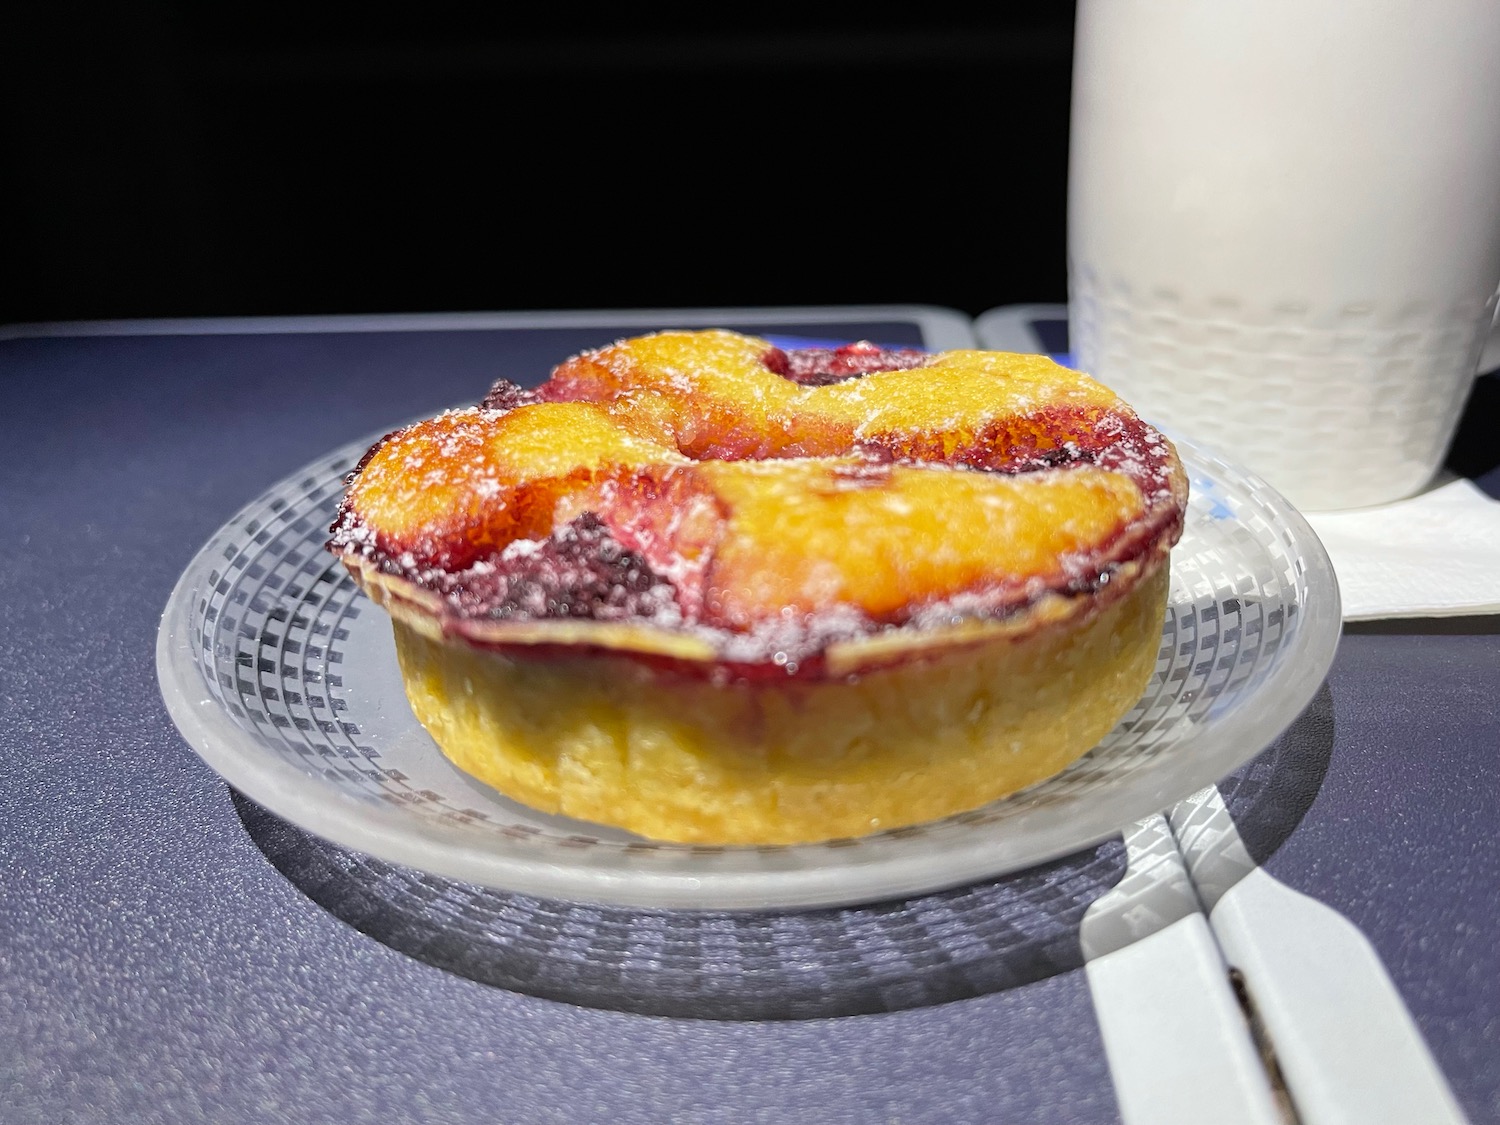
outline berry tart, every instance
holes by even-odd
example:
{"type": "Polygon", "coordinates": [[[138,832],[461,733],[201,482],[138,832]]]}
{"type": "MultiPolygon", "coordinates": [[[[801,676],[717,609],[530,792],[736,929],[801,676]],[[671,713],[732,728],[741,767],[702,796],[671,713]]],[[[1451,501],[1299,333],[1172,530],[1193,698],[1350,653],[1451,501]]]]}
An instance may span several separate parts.
{"type": "Polygon", "coordinates": [[[386,435],[352,472],[329,542],[364,590],[390,612],[408,697],[416,715],[454,764],[528,806],[676,842],[770,845],[857,836],[967,811],[1058,773],[1094,746],[1139,698],[1154,668],[1167,590],[1169,552],[1181,532],[1188,485],[1172,445],[1105,387],[1044,357],[980,351],[921,352],[856,344],[834,349],[783,350],[752,336],[716,330],[643,335],[567,359],[534,391],[501,381],[477,407],[451,411],[386,435]]]}

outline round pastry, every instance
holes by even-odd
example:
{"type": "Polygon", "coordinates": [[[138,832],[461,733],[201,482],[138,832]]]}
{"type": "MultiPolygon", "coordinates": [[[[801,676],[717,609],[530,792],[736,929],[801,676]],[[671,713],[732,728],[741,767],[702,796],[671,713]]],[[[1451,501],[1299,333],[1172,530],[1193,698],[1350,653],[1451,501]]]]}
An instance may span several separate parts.
{"type": "Polygon", "coordinates": [[[920,352],[867,345],[786,352],[755,338],[720,330],[645,335],[567,360],[534,392],[500,381],[480,405],[423,421],[382,438],[351,475],[330,542],[362,587],[391,613],[408,697],[418,718],[458,766],[526,805],[667,840],[722,844],[779,844],[860,835],[967,811],[1055,774],[1089,750],[1139,698],[1154,667],[1166,597],[1168,552],[1181,532],[1187,482],[1171,444],[1104,387],[1043,357],[979,351],[920,352]]]}

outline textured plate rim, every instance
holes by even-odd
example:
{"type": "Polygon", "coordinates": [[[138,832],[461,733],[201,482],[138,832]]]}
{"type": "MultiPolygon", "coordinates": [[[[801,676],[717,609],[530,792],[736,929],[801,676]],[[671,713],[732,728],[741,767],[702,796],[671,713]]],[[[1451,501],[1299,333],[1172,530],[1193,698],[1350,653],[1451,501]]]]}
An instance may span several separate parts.
{"type": "MultiPolygon", "coordinates": [[[[193,605],[219,542],[240,517],[282,482],[318,472],[347,446],[330,451],[262,492],[210,535],[181,574],[162,613],[156,643],[157,680],[169,715],[188,744],[225,782],[287,820],[340,845],[437,875],[510,892],[571,901],[648,908],[738,910],[833,907],[923,894],[1003,875],[1095,846],[1140,818],[1158,813],[1226,775],[1272,743],[1309,705],[1330,669],[1342,630],[1339,592],[1331,561],[1311,526],[1293,506],[1259,477],[1187,441],[1174,438],[1190,476],[1216,483],[1232,481],[1257,491],[1287,530],[1302,567],[1308,597],[1302,606],[1294,650],[1257,686],[1256,695],[1275,706],[1241,706],[1218,722],[1196,762],[1149,763],[1134,775],[1157,784],[1092,794],[1086,831],[1037,809],[939,841],[942,861],[920,846],[829,849],[825,844],[773,849],[781,857],[815,853],[838,862],[744,870],[715,870],[686,846],[663,844],[653,855],[653,870],[625,870],[593,853],[619,854],[615,849],[581,849],[569,854],[569,864],[507,848],[493,838],[471,847],[397,808],[361,801],[263,751],[258,737],[234,723],[207,689],[194,654],[193,605]]],[[[719,854],[760,852],[760,848],[726,849],[719,854]]],[[[878,835],[867,842],[893,842],[878,835]]]]}

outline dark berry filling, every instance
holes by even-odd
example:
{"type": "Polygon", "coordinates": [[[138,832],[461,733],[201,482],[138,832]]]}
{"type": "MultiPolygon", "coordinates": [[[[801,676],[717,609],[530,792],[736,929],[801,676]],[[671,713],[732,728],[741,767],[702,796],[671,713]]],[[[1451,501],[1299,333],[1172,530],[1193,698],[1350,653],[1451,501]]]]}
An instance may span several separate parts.
{"type": "Polygon", "coordinates": [[[496,411],[508,411],[524,405],[534,404],[540,401],[538,394],[534,389],[528,389],[503,378],[496,381],[479,405],[482,409],[496,411]]]}
{"type": "Polygon", "coordinates": [[[832,348],[810,348],[786,350],[774,347],[764,355],[763,362],[768,369],[802,386],[818,386],[834,384],[878,372],[911,369],[923,365],[929,358],[925,352],[909,348],[886,348],[865,341],[832,348]]]}
{"type": "Polygon", "coordinates": [[[556,530],[547,540],[520,545],[461,574],[446,575],[440,581],[443,595],[462,617],[504,619],[516,617],[546,619],[584,618],[603,622],[655,616],[676,602],[671,585],[639,555],[624,548],[595,514],[589,511],[556,530]]]}

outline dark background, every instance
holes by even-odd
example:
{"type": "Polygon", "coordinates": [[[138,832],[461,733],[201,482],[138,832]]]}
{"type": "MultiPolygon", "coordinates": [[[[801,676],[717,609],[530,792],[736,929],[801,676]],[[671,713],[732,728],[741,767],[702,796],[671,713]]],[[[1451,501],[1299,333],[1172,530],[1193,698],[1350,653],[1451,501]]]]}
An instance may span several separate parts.
{"type": "Polygon", "coordinates": [[[568,4],[496,5],[489,15],[425,4],[398,15],[310,6],[156,2],[82,8],[35,4],[12,20],[0,46],[6,232],[0,321],[157,316],[893,302],[939,303],[975,314],[1000,303],[1065,300],[1064,219],[1073,4],[1062,2],[994,4],[960,18],[933,6],[845,19],[761,6],[675,20],[631,4],[598,15],[568,4]]]}

